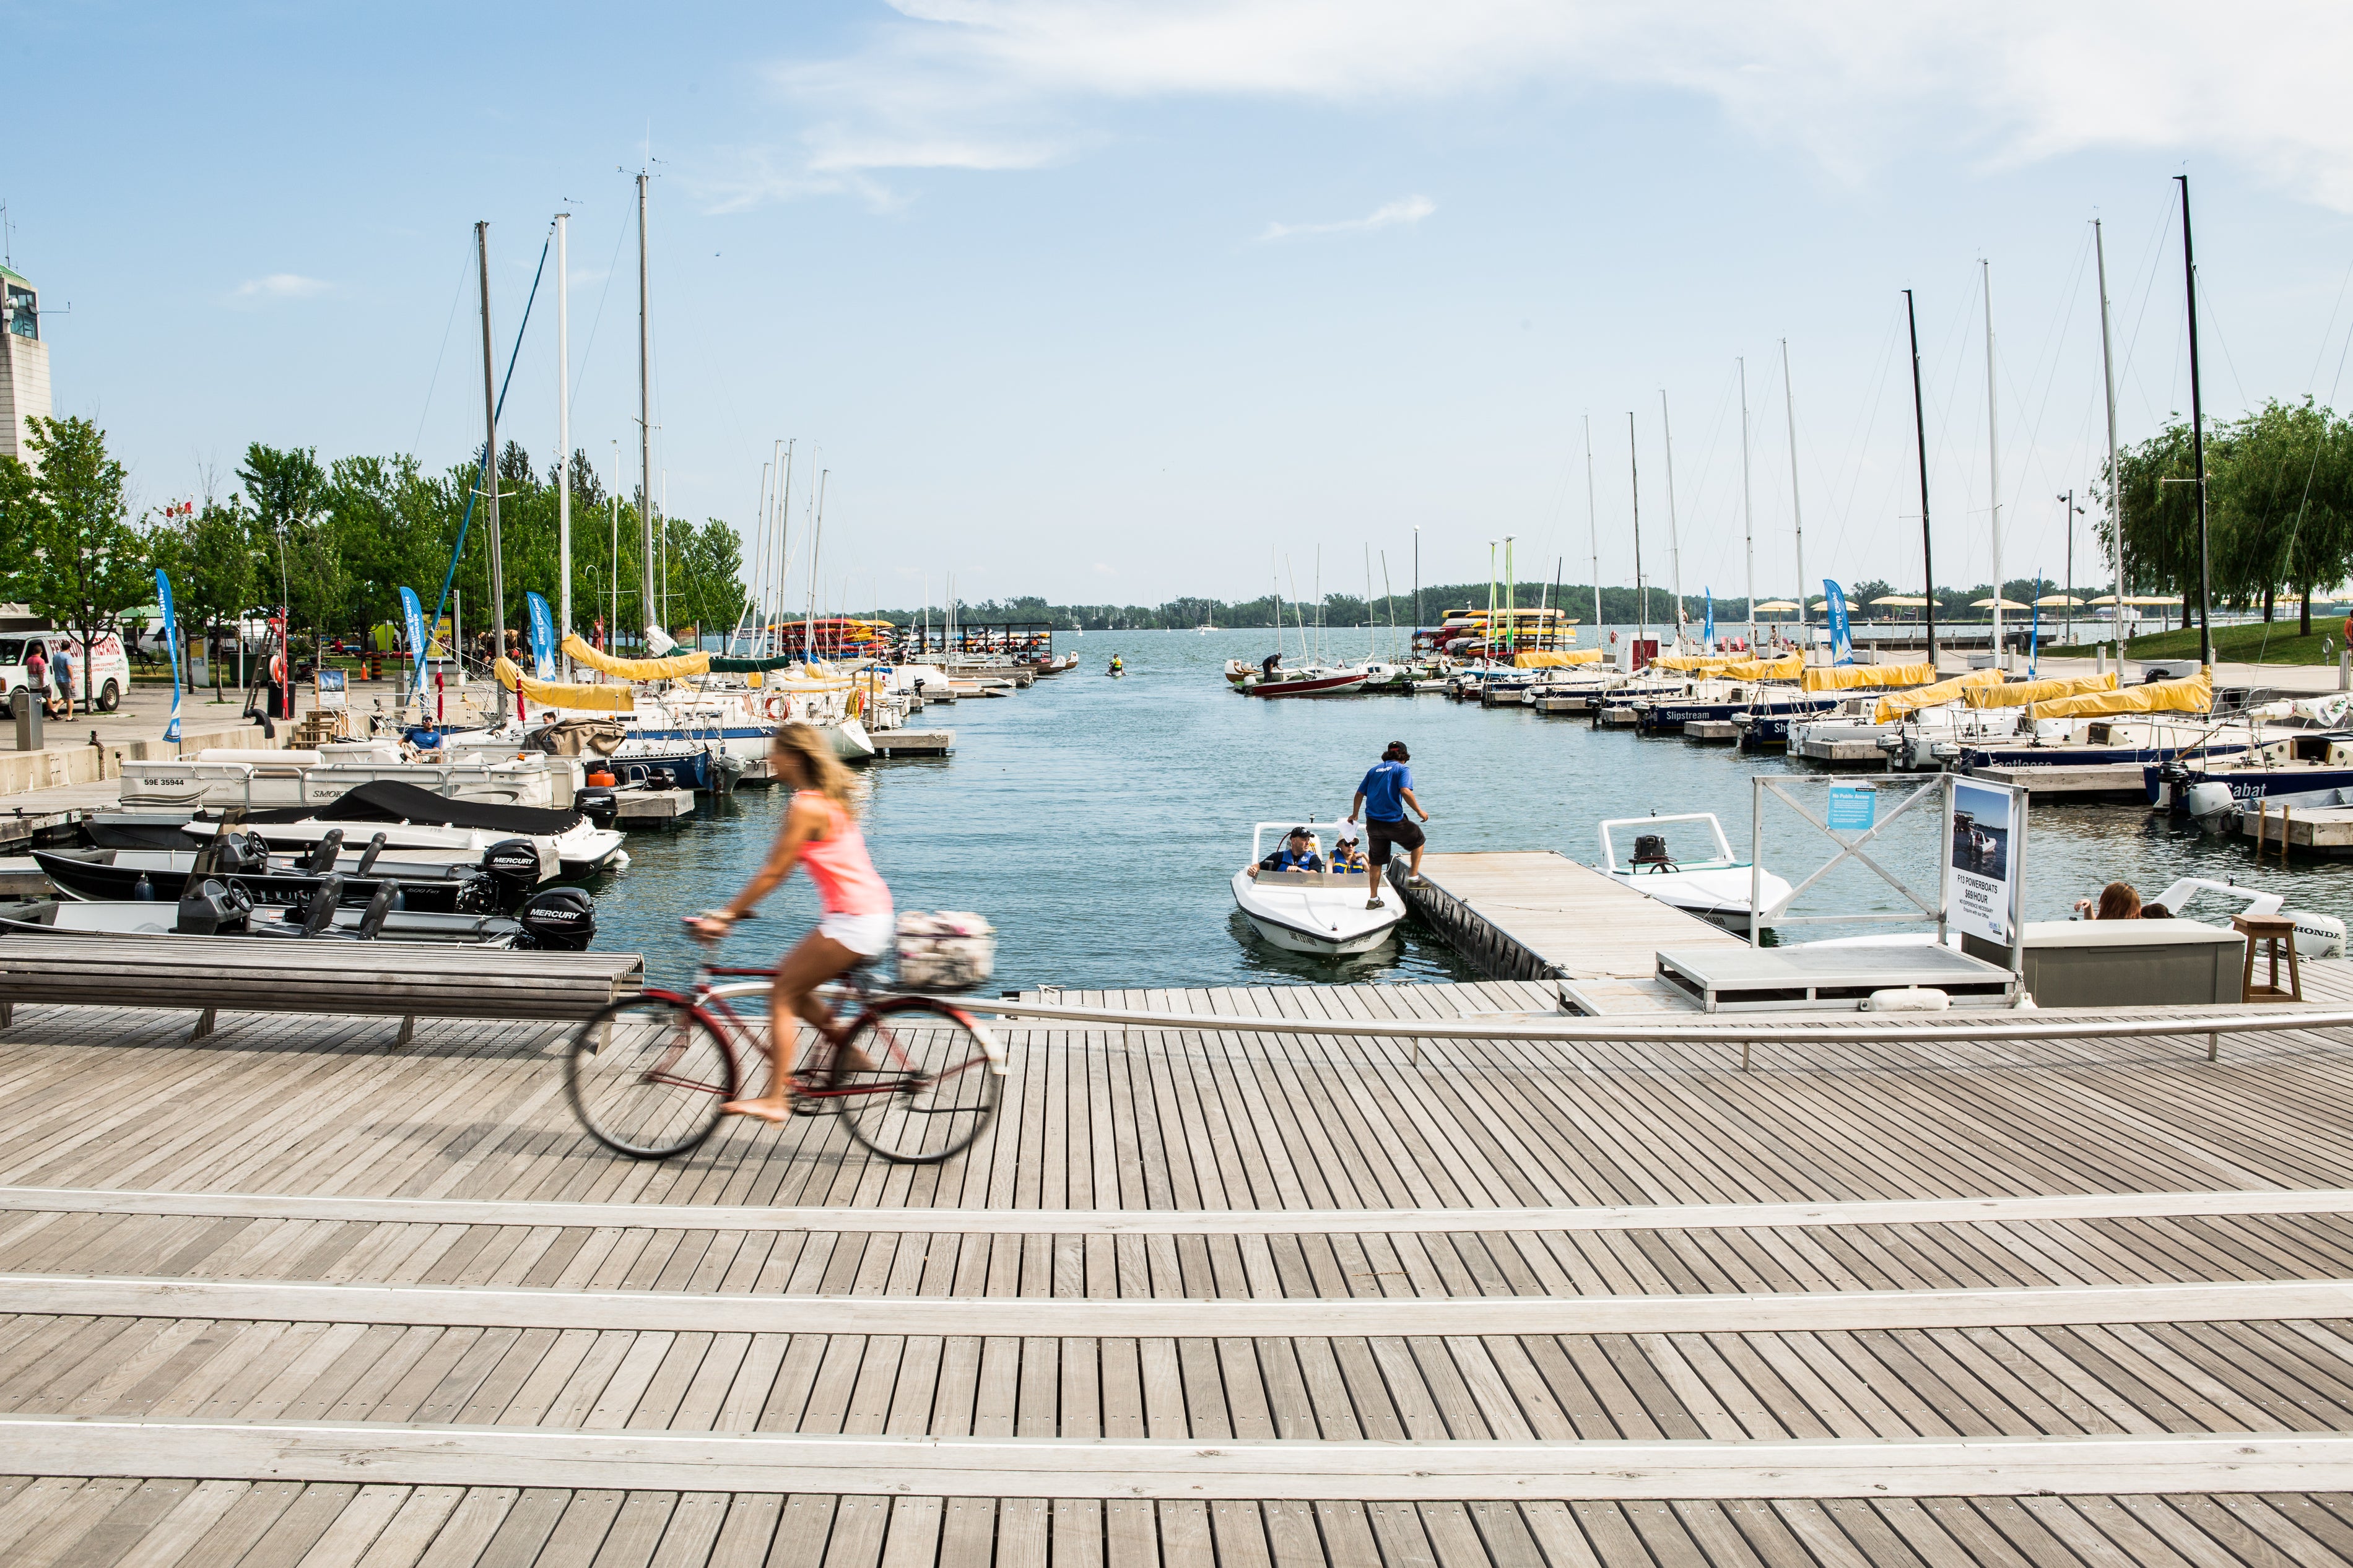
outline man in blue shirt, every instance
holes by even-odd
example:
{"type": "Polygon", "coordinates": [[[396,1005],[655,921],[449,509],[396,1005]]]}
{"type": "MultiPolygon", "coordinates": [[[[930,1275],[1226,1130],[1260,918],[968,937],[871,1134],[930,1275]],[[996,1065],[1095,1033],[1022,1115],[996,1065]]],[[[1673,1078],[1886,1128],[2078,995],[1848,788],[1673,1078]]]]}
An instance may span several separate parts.
{"type": "Polygon", "coordinates": [[[1323,860],[1315,852],[1314,837],[1305,826],[1299,826],[1291,830],[1282,846],[1259,864],[1249,868],[1248,873],[1254,880],[1261,870],[1318,872],[1324,868],[1323,860]]]}
{"type": "Polygon", "coordinates": [[[1369,835],[1368,857],[1374,873],[1366,909],[1381,907],[1380,888],[1385,878],[1392,845],[1404,847],[1411,853],[1408,879],[1413,886],[1420,883],[1419,869],[1426,839],[1419,827],[1404,818],[1409,806],[1425,824],[1430,819],[1413,792],[1408,747],[1401,742],[1393,742],[1385,749],[1382,761],[1370,770],[1360,784],[1347,822],[1355,824],[1362,815],[1369,835]]]}

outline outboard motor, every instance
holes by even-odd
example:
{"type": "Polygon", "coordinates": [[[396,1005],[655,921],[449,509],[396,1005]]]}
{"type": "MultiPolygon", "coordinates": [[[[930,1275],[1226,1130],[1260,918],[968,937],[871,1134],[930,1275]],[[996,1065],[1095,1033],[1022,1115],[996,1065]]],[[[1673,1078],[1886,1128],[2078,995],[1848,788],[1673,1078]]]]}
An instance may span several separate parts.
{"type": "Polygon", "coordinates": [[[228,887],[217,879],[207,878],[185,890],[178,904],[174,931],[180,934],[212,935],[244,930],[248,906],[241,906],[228,887]]]}
{"type": "Polygon", "coordinates": [[[568,886],[547,889],[533,895],[515,917],[523,928],[525,942],[533,948],[550,951],[586,951],[596,934],[594,900],[585,889],[568,886]]]}
{"type": "Polygon", "coordinates": [[[574,797],[574,807],[584,813],[597,830],[610,830],[617,818],[618,802],[615,790],[609,787],[593,787],[576,791],[574,797]]]}
{"type": "Polygon", "coordinates": [[[496,890],[495,909],[501,912],[518,908],[541,880],[542,867],[538,848],[530,839],[517,838],[494,843],[483,852],[479,869],[491,879],[496,890]]]}
{"type": "Polygon", "coordinates": [[[2228,784],[2216,781],[2205,781],[2190,786],[2186,795],[2186,812],[2201,830],[2211,834],[2225,831],[2238,816],[2238,804],[2228,784]]]}
{"type": "Polygon", "coordinates": [[[306,939],[321,937],[332,931],[336,911],[342,900],[343,879],[340,875],[330,874],[322,878],[308,895],[300,935],[306,939]]]}
{"type": "Polygon", "coordinates": [[[343,828],[329,829],[301,866],[301,869],[310,875],[324,875],[334,870],[340,856],[344,835],[343,828]]]}
{"type": "Polygon", "coordinates": [[[720,752],[707,756],[707,766],[715,794],[731,795],[747,769],[744,760],[730,753],[720,752]]]}

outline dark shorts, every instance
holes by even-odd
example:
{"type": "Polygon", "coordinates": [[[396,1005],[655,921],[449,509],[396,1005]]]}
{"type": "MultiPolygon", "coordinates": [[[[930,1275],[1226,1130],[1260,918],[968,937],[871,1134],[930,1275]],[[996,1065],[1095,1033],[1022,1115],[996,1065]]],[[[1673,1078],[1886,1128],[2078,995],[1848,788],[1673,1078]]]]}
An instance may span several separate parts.
{"type": "Polygon", "coordinates": [[[1390,820],[1366,818],[1368,842],[1366,851],[1368,861],[1375,867],[1386,865],[1390,858],[1390,847],[1394,845],[1409,852],[1420,848],[1425,842],[1425,836],[1419,826],[1404,818],[1390,820]]]}

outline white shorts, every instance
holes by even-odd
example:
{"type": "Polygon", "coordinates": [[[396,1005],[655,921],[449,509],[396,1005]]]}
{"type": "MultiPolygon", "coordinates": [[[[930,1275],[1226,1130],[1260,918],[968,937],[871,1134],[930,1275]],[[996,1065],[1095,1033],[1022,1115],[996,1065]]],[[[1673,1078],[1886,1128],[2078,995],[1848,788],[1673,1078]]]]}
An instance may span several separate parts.
{"type": "Polygon", "coordinates": [[[819,934],[844,946],[862,957],[871,958],[881,954],[892,943],[895,931],[894,913],[858,914],[828,912],[822,915],[817,928],[819,934]]]}

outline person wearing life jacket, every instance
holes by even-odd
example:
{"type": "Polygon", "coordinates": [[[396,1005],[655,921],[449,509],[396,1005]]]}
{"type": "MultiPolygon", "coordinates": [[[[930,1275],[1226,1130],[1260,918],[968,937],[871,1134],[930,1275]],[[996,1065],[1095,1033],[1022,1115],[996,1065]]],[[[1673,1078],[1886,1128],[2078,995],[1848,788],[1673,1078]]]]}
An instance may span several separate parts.
{"type": "Polygon", "coordinates": [[[1107,672],[1113,674],[1118,674],[1124,671],[1124,660],[1120,656],[1114,655],[1111,658],[1107,672]]]}
{"type": "Polygon", "coordinates": [[[1359,845],[1356,829],[1346,824],[1336,829],[1336,841],[1331,858],[1331,870],[1342,874],[1363,873],[1368,870],[1367,861],[1359,845]]]}
{"type": "Polygon", "coordinates": [[[1287,836],[1282,847],[1248,870],[1248,875],[1254,879],[1263,871],[1283,872],[1288,871],[1319,872],[1324,869],[1324,863],[1315,850],[1314,837],[1309,828],[1296,826],[1287,836]]]}

